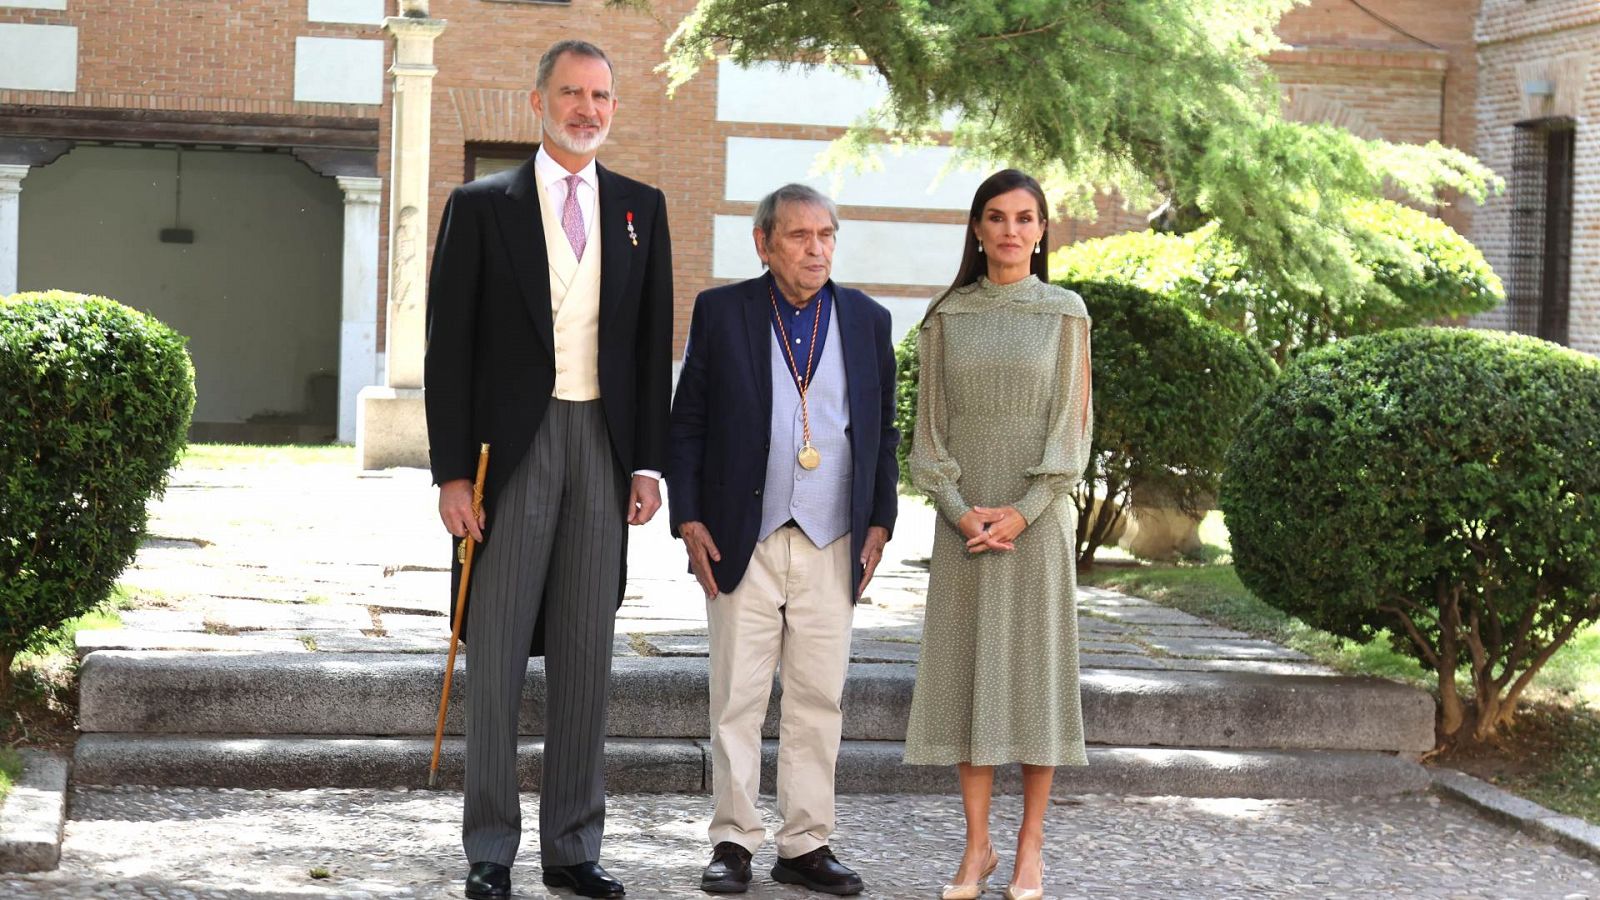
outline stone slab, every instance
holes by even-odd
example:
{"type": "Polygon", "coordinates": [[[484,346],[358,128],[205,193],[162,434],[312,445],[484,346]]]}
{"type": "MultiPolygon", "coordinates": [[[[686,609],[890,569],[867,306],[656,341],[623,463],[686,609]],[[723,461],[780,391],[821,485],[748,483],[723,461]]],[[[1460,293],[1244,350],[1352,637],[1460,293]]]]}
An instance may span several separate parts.
{"type": "Polygon", "coordinates": [[[1264,640],[1252,639],[1236,640],[1181,637],[1148,636],[1141,639],[1151,647],[1177,657],[1237,659],[1309,660],[1307,655],[1264,640]]]}
{"type": "Polygon", "coordinates": [[[1147,624],[1139,627],[1138,631],[1144,636],[1214,639],[1245,640],[1255,639],[1253,635],[1216,625],[1173,625],[1147,624]]]}
{"type": "Polygon", "coordinates": [[[1180,611],[1152,605],[1138,606],[1121,606],[1097,605],[1083,608],[1084,612],[1124,624],[1136,626],[1155,625],[1174,625],[1197,626],[1209,624],[1202,619],[1180,611]]]}
{"type": "MultiPolygon", "coordinates": [[[[432,738],[358,738],[218,736],[133,736],[88,734],[78,743],[75,781],[82,784],[130,784],[291,789],[330,787],[420,788],[426,786],[432,738]]],[[[1372,796],[1427,789],[1429,776],[1416,762],[1389,754],[1356,752],[1220,751],[1131,747],[1090,747],[1088,767],[1058,767],[1053,793],[1057,796],[1097,795],[1277,798],[1372,796]]],[[[703,739],[612,739],[605,745],[607,789],[615,793],[706,793],[712,779],[710,747],[703,739]]],[[[838,793],[956,794],[959,788],[952,768],[903,765],[904,744],[890,741],[846,741],[841,744],[836,775],[838,793]]],[[[523,739],[518,752],[519,787],[527,792],[540,790],[543,744],[538,739],[523,739]]],[[[464,746],[459,738],[448,738],[442,747],[438,787],[460,789],[464,746]]],[[[778,743],[763,741],[762,791],[774,792],[778,743]]],[[[1021,791],[1019,767],[996,767],[996,791],[1009,794],[1021,791]]]]}
{"type": "Polygon", "coordinates": [[[1249,672],[1260,674],[1337,676],[1341,673],[1333,669],[1311,662],[1284,661],[1245,659],[1198,659],[1173,657],[1162,660],[1166,669],[1177,671],[1249,672]]]}
{"type": "MultiPolygon", "coordinates": [[[[104,651],[86,657],[80,676],[80,723],[84,732],[432,735],[444,660],[443,654],[216,654],[104,651]]],[[[1088,740],[1101,744],[1237,748],[1369,750],[1419,753],[1433,746],[1434,702],[1421,690],[1379,679],[1224,672],[1176,672],[1086,668],[1080,677],[1088,740]]],[[[620,658],[614,661],[608,720],[613,737],[704,737],[707,719],[708,664],[703,658],[620,658]]],[[[853,663],[843,699],[846,740],[903,740],[916,667],[897,663],[853,663]]],[[[542,660],[531,661],[522,704],[522,733],[543,733],[544,677],[542,660]]],[[[765,734],[775,737],[779,692],[775,689],[767,710],[765,734]]],[[[467,690],[464,660],[458,659],[454,687],[458,698],[467,690]]],[[[452,702],[448,730],[459,734],[462,704],[452,702]]]]}
{"type": "Polygon", "coordinates": [[[373,637],[351,629],[302,629],[291,631],[279,631],[245,632],[246,635],[269,636],[274,639],[291,639],[304,646],[303,637],[311,640],[317,653],[442,653],[448,650],[448,634],[442,637],[427,637],[417,634],[405,633],[383,637],[373,637]]]}
{"type": "Polygon", "coordinates": [[[919,643],[911,643],[891,641],[857,640],[852,643],[851,652],[851,661],[858,663],[915,663],[919,660],[921,648],[919,643]]]}
{"type": "Polygon", "coordinates": [[[242,630],[369,629],[373,627],[371,615],[366,608],[332,603],[278,603],[259,600],[236,600],[207,603],[206,621],[242,630]]]}
{"type": "Polygon", "coordinates": [[[158,650],[246,652],[296,652],[305,650],[303,643],[293,638],[263,637],[256,633],[233,635],[216,634],[200,631],[172,631],[126,628],[113,629],[88,629],[77,632],[75,637],[76,653],[80,659],[95,651],[104,650],[158,650]]]}
{"type": "Polygon", "coordinates": [[[1086,639],[1080,638],[1079,645],[1080,652],[1087,653],[1116,654],[1142,654],[1146,653],[1145,649],[1131,642],[1103,640],[1091,638],[1086,639]]]}
{"type": "Polygon", "coordinates": [[[380,618],[383,629],[392,635],[398,632],[410,632],[428,636],[437,636],[448,640],[451,628],[451,621],[449,615],[427,615],[388,613],[381,613],[380,618]]]}
{"type": "Polygon", "coordinates": [[[1467,805],[1489,819],[1559,845],[1571,852],[1600,862],[1600,828],[1577,818],[1563,815],[1462,772],[1445,769],[1434,769],[1431,773],[1433,787],[1439,794],[1467,805]]]}
{"type": "Polygon", "coordinates": [[[1123,669],[1146,670],[1168,670],[1172,668],[1169,660],[1157,659],[1149,656],[1120,653],[1108,654],[1085,652],[1079,656],[1080,667],[1084,669],[1123,669]]]}
{"type": "Polygon", "coordinates": [[[136,609],[119,612],[119,617],[124,627],[141,630],[156,631],[179,631],[202,632],[205,626],[204,617],[199,611],[183,610],[149,609],[136,609]]]}
{"type": "Polygon", "coordinates": [[[61,757],[34,750],[22,750],[24,770],[0,805],[0,872],[34,872],[55,869],[59,862],[66,811],[66,796],[68,777],[68,762],[61,757]]]}
{"type": "MultiPolygon", "coordinates": [[[[216,735],[85,735],[76,746],[75,779],[80,784],[140,784],[174,786],[294,789],[324,787],[427,788],[433,741],[431,737],[394,738],[216,735]]],[[[694,740],[607,740],[604,762],[608,792],[702,792],[707,790],[705,753],[694,740]]],[[[519,740],[517,769],[520,790],[540,790],[544,742],[534,737],[519,740]]],[[[460,790],[464,768],[464,741],[452,736],[442,743],[437,787],[460,790]]]]}

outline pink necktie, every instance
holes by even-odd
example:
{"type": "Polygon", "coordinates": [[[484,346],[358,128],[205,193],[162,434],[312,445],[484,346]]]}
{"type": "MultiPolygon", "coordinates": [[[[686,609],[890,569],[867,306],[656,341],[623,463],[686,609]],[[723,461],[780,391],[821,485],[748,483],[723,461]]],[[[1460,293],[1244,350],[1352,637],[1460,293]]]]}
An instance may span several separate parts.
{"type": "Polygon", "coordinates": [[[578,189],[581,179],[579,175],[569,175],[564,178],[568,188],[562,214],[562,227],[577,259],[581,260],[586,244],[586,234],[577,195],[578,189]]]}

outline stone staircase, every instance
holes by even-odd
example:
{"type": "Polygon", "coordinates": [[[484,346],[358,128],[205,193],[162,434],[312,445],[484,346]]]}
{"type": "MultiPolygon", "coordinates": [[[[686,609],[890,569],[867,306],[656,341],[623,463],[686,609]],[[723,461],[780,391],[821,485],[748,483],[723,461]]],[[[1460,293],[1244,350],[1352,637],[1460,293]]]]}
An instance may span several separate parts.
{"type": "MultiPolygon", "coordinates": [[[[81,669],[81,729],[73,775],[78,783],[300,788],[313,787],[421,787],[426,782],[444,655],[431,653],[254,652],[102,649],[87,653],[81,669]]],[[[1426,789],[1429,779],[1414,757],[1433,745],[1433,701],[1422,691],[1382,680],[1284,672],[1100,667],[1086,663],[1081,680],[1091,766],[1058,771],[1055,791],[1062,795],[1093,793],[1250,797],[1338,797],[1426,789]]],[[[706,792],[710,784],[706,658],[692,655],[619,657],[613,667],[606,760],[609,788],[618,792],[706,792]]],[[[957,789],[952,769],[904,766],[899,762],[916,668],[904,662],[854,662],[847,682],[838,785],[841,792],[945,793],[957,789]]],[[[536,659],[527,678],[521,717],[520,775],[525,789],[538,789],[542,752],[545,673],[536,659]]],[[[462,703],[467,687],[464,662],[458,661],[441,771],[444,786],[460,786],[462,703]]],[[[765,780],[769,790],[776,759],[777,681],[766,724],[765,780]]],[[[1020,779],[1013,766],[997,774],[1001,790],[1015,790],[1020,779]]]]}

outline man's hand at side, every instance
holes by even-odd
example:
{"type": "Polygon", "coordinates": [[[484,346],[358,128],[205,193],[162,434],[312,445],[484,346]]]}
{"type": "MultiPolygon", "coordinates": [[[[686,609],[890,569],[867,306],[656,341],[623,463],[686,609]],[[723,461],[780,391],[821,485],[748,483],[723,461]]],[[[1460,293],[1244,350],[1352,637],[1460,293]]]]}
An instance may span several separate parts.
{"type": "Polygon", "coordinates": [[[686,522],[678,527],[688,554],[691,568],[708,600],[714,600],[720,592],[711,569],[711,562],[720,562],[720,553],[706,527],[701,522],[686,522]]]}
{"type": "Polygon", "coordinates": [[[858,599],[862,596],[875,571],[882,557],[884,547],[890,535],[886,527],[879,526],[871,526],[868,530],[860,559],[863,566],[863,577],[857,592],[858,599]]]}
{"type": "Polygon", "coordinates": [[[481,510],[475,514],[472,508],[473,481],[468,479],[457,479],[440,484],[439,513],[442,521],[447,530],[456,537],[470,536],[477,542],[482,542],[482,530],[485,525],[485,518],[481,510]]]}
{"type": "Polygon", "coordinates": [[[628,507],[629,515],[626,522],[630,525],[643,525],[649,522],[662,505],[658,479],[649,475],[635,474],[632,478],[628,507]]]}

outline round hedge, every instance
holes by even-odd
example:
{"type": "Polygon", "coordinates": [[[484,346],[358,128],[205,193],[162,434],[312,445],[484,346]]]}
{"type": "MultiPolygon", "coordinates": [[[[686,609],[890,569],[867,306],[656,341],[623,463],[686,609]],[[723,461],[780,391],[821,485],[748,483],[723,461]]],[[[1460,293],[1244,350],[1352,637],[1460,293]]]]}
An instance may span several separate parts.
{"type": "MultiPolygon", "coordinates": [[[[1353,638],[1369,638],[1379,628],[1394,629],[1398,646],[1446,673],[1462,665],[1496,677],[1526,666],[1537,650],[1570,634],[1570,625],[1600,617],[1600,361],[1532,338],[1459,329],[1415,328],[1350,339],[1304,354],[1289,367],[1246,419],[1229,454],[1221,498],[1239,577],[1260,598],[1322,629],[1353,638]],[[1489,656],[1475,666],[1468,649],[1476,640],[1489,656]],[[1402,613],[1418,630],[1409,640],[1402,613]]],[[[1512,682],[1478,685],[1478,694],[1496,694],[1512,682]]]]}
{"type": "Polygon", "coordinates": [[[153,318],[105,298],[53,291],[0,297],[0,402],[7,411],[0,421],[0,557],[0,682],[12,658],[39,629],[51,628],[100,604],[136,551],[146,520],[145,502],[164,488],[166,476],[182,450],[195,399],[192,367],[181,336],[153,318]]]}
{"type": "MultiPolygon", "coordinates": [[[[1276,372],[1270,360],[1234,332],[1200,317],[1177,301],[1122,283],[1066,281],[1057,283],[1082,295],[1093,320],[1091,339],[1095,421],[1088,482],[1095,482],[1113,510],[1125,510],[1135,485],[1190,510],[1209,502],[1217,492],[1223,459],[1239,421],[1276,372]]],[[[897,348],[899,387],[897,423],[902,432],[902,454],[908,451],[915,423],[916,331],[911,332],[897,348]]],[[[1086,516],[1092,499],[1088,483],[1079,491],[1079,559],[1086,564],[1109,533],[1093,534],[1086,516]]],[[[909,469],[902,456],[902,479],[907,481],[909,469]]]]}

